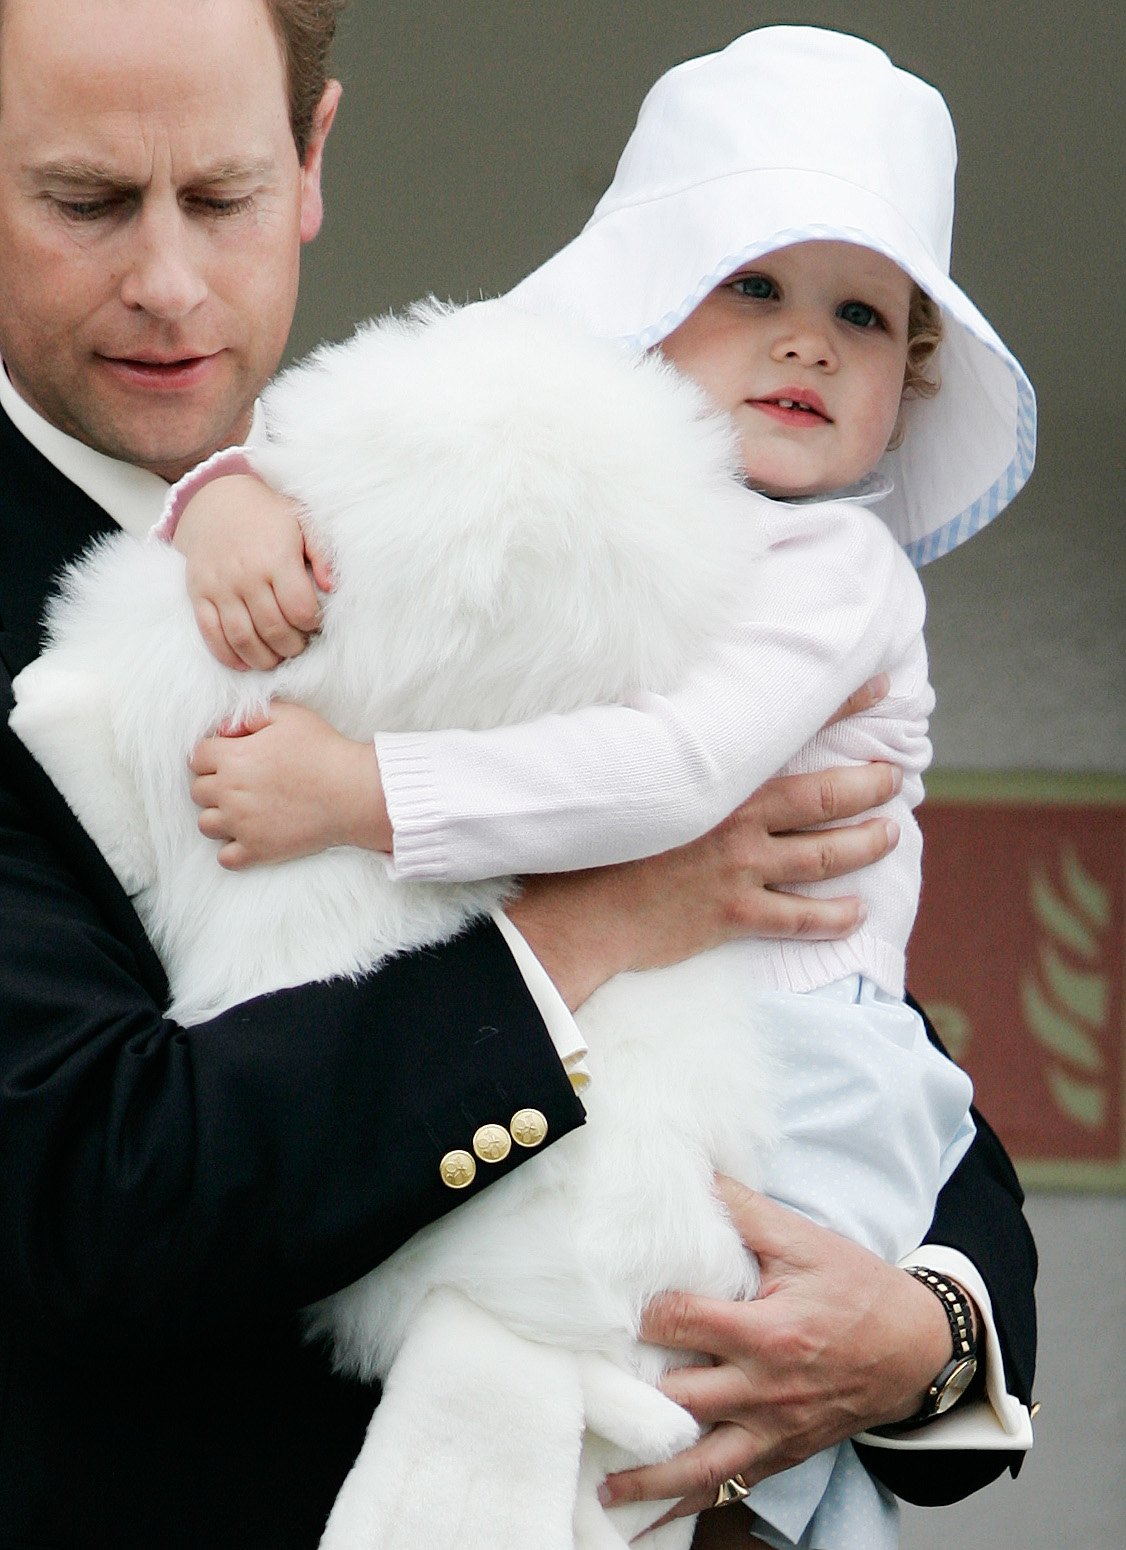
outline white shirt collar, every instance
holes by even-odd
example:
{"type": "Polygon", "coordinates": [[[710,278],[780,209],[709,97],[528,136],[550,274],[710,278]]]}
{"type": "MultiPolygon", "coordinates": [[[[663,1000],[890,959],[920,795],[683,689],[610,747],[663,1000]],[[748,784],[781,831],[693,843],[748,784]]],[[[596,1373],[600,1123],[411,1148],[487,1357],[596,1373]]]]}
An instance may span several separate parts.
{"type": "MultiPolygon", "coordinates": [[[[103,454],[58,429],[39,414],[16,391],[0,361],[0,409],[6,412],[18,430],[54,467],[101,506],[109,516],[134,537],[144,538],[160,517],[169,485],[156,474],[103,454]]],[[[265,420],[260,402],[256,402],[248,443],[261,443],[266,439],[265,420]]]]}
{"type": "Polygon", "coordinates": [[[865,475],[854,484],[830,492],[788,498],[772,497],[777,503],[794,506],[823,503],[851,503],[866,506],[874,506],[892,492],[894,486],[892,480],[881,470],[877,469],[865,475]]]}

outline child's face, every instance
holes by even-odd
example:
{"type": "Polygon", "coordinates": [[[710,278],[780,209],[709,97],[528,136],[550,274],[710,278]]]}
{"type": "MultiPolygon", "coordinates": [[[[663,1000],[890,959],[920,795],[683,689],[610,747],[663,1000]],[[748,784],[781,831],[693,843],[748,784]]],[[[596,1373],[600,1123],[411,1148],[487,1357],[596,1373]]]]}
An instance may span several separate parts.
{"type": "Polygon", "coordinates": [[[842,242],[812,241],[777,250],[719,285],[660,346],[665,357],[696,382],[718,406],[731,412],[740,436],[747,481],[768,494],[784,497],[825,493],[850,485],[875,467],[893,433],[902,396],[912,281],[893,261],[869,249],[842,242]]]}

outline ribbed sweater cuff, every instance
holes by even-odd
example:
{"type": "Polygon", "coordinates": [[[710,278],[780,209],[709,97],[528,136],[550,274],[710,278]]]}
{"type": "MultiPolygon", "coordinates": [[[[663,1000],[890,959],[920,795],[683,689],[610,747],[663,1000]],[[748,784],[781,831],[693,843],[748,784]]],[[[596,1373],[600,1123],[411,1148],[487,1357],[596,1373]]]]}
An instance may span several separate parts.
{"type": "Polygon", "coordinates": [[[426,739],[418,734],[379,734],[375,739],[375,746],[393,838],[390,873],[399,879],[441,881],[448,877],[450,846],[445,826],[446,816],[439,806],[434,768],[427,751],[426,739]]]}

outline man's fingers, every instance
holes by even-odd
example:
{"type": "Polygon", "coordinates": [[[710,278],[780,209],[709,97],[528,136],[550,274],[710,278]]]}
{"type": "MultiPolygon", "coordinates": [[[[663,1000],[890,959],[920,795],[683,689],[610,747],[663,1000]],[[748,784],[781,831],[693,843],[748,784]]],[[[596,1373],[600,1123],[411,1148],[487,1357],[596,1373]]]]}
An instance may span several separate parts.
{"type": "Polygon", "coordinates": [[[764,785],[750,800],[773,833],[782,834],[823,823],[859,817],[886,803],[902,787],[902,773],[895,765],[871,763],[823,772],[778,777],[764,785]]]}
{"type": "MultiPolygon", "coordinates": [[[[841,1244],[845,1242],[840,1236],[813,1223],[797,1212],[723,1174],[716,1174],[715,1188],[744,1244],[757,1258],[764,1273],[764,1280],[771,1269],[779,1265],[790,1270],[803,1271],[817,1263],[818,1255],[824,1255],[827,1244],[841,1244]]],[[[771,1316],[774,1311],[768,1299],[756,1304],[728,1305],[745,1310],[757,1309],[771,1316]]],[[[752,1317],[742,1328],[742,1354],[746,1354],[749,1337],[758,1321],[752,1317]]]]}
{"type": "Polygon", "coordinates": [[[716,1365],[683,1367],[668,1371],[660,1383],[661,1390],[704,1426],[710,1426],[744,1410],[754,1399],[746,1373],[740,1367],[730,1363],[716,1365]]]}
{"type": "Polygon", "coordinates": [[[880,673],[870,680],[846,700],[825,724],[827,728],[853,715],[866,713],[886,697],[890,689],[890,679],[888,673],[880,673]]]}
{"type": "Polygon", "coordinates": [[[736,1473],[741,1474],[750,1486],[762,1476],[755,1468],[755,1459],[760,1450],[754,1439],[743,1427],[723,1423],[694,1445],[667,1462],[611,1475],[606,1480],[603,1493],[609,1504],[645,1500],[675,1500],[677,1504],[663,1521],[703,1510],[714,1505],[719,1485],[736,1473]]]}
{"type": "Polygon", "coordinates": [[[836,940],[848,936],[859,927],[865,916],[864,908],[855,896],[827,900],[764,890],[755,900],[754,936],[790,940],[836,940]]]}
{"type": "Polygon", "coordinates": [[[899,826],[891,820],[875,818],[840,828],[782,835],[775,839],[763,871],[763,881],[771,887],[824,881],[846,876],[879,860],[894,848],[899,838],[899,826]]]}
{"type": "Polygon", "coordinates": [[[642,1339],[658,1345],[699,1352],[726,1359],[746,1353],[748,1341],[744,1322],[751,1305],[710,1298],[678,1291],[670,1291],[652,1299],[643,1312],[641,1324],[642,1339]]]}

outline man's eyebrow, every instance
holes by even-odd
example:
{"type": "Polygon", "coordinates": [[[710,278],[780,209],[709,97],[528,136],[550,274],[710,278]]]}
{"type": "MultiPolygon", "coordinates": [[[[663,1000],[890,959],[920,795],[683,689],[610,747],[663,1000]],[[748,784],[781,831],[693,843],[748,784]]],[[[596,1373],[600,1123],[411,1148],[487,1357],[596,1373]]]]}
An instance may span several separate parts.
{"type": "Polygon", "coordinates": [[[94,184],[124,188],[132,186],[131,181],[103,165],[81,158],[57,158],[48,161],[28,163],[22,170],[24,177],[59,183],[94,184]]]}
{"type": "MultiPolygon", "coordinates": [[[[142,186],[131,178],[103,164],[84,158],[63,157],[28,165],[24,170],[25,177],[58,184],[92,186],[132,192],[142,186]]],[[[222,161],[198,170],[180,186],[197,187],[223,185],[239,181],[255,181],[269,173],[271,165],[268,159],[222,161]]]]}

